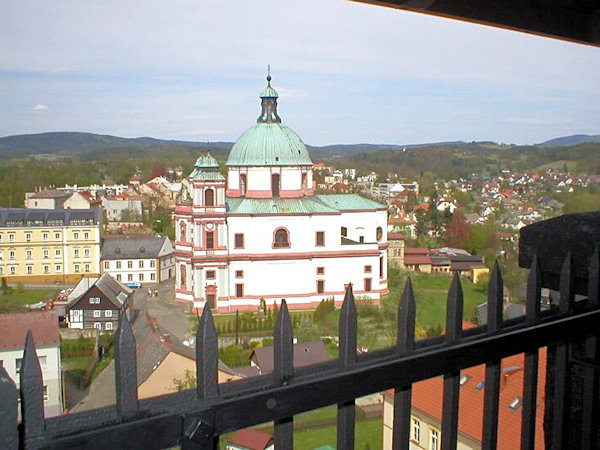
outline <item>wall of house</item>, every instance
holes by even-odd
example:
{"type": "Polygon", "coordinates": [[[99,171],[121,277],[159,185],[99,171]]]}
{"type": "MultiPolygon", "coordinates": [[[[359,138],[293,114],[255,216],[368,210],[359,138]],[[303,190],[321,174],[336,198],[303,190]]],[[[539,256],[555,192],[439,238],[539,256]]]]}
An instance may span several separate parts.
{"type": "MultiPolygon", "coordinates": [[[[174,378],[183,379],[188,371],[195,377],[196,373],[196,361],[174,352],[171,352],[144,382],[138,388],[138,397],[141,399],[162,395],[176,391],[176,388],[173,382],[174,378]]],[[[222,383],[239,378],[218,370],[218,382],[222,383]]]]}
{"type": "Polygon", "coordinates": [[[91,207],[90,203],[81,195],[78,193],[73,193],[64,203],[63,207],[66,209],[90,209],[91,207]]]}
{"type": "MultiPolygon", "coordinates": [[[[50,417],[60,415],[63,413],[62,402],[61,368],[60,359],[60,350],[58,345],[46,346],[36,345],[36,352],[40,361],[43,383],[47,390],[47,400],[44,400],[44,411],[45,417],[50,417]]],[[[14,382],[19,388],[19,375],[17,372],[17,359],[23,359],[23,349],[0,349],[0,362],[14,382]]]]}
{"type": "MultiPolygon", "coordinates": [[[[436,430],[439,436],[438,449],[441,449],[441,422],[430,416],[412,407],[409,439],[410,437],[409,448],[412,450],[435,450],[430,444],[430,436],[431,430],[436,430]],[[413,419],[419,421],[419,441],[415,440],[415,435],[413,429],[413,419]]],[[[384,399],[383,406],[383,450],[392,450],[394,406],[394,396],[390,393],[386,391],[383,395],[384,399]]],[[[481,449],[481,443],[460,432],[458,434],[457,450],[477,450],[481,449]]]]}
{"type": "Polygon", "coordinates": [[[160,281],[158,260],[155,258],[147,258],[143,259],[134,259],[102,260],[102,272],[108,272],[113,278],[123,283],[135,282],[148,283],[156,283],[160,281]]]}
{"type": "Polygon", "coordinates": [[[80,226],[73,226],[7,227],[0,228],[0,276],[6,277],[8,282],[71,282],[76,281],[83,275],[98,275],[100,271],[100,229],[99,224],[80,226]]]}

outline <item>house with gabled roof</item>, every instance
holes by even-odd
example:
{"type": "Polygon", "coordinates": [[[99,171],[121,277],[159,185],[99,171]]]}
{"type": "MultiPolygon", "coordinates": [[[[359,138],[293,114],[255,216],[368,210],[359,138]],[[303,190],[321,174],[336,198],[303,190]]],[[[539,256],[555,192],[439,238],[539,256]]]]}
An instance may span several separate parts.
{"type": "MultiPolygon", "coordinates": [[[[195,377],[196,373],[196,351],[194,347],[186,346],[155,320],[146,314],[139,312],[132,325],[132,330],[136,343],[136,354],[138,393],[139,398],[147,398],[162,395],[176,391],[177,387],[174,383],[174,379],[183,380],[188,372],[195,377]]],[[[242,378],[219,359],[217,371],[218,382],[223,383],[242,378]]]]}
{"type": "Polygon", "coordinates": [[[270,450],[274,449],[274,439],[272,435],[261,431],[250,428],[238,430],[231,436],[227,440],[227,450],[270,450]]]}
{"type": "Polygon", "coordinates": [[[69,302],[66,307],[66,319],[69,328],[87,329],[94,328],[103,331],[111,331],[117,328],[119,317],[129,306],[134,291],[115,280],[109,274],[105,273],[98,277],[83,277],[68,296],[69,302]]]}
{"type": "Polygon", "coordinates": [[[42,381],[44,412],[44,417],[49,417],[61,415],[63,411],[60,342],[58,319],[55,311],[41,311],[35,312],[0,314],[0,364],[6,371],[19,388],[21,370],[27,332],[31,330],[41,371],[42,381]]]}
{"type": "Polygon", "coordinates": [[[108,273],[118,281],[129,283],[135,282],[144,283],[159,283],[175,276],[174,249],[170,239],[166,236],[130,235],[119,235],[114,237],[106,237],[102,244],[101,269],[103,273],[108,273]]]}
{"type": "MultiPolygon", "coordinates": [[[[443,377],[439,376],[412,384],[412,402],[409,439],[411,449],[440,449],[442,436],[443,377]]],[[[524,354],[518,354],[502,359],[498,415],[498,427],[497,450],[511,450],[516,447],[521,431],[523,406],[524,364],[524,354]]],[[[458,448],[466,450],[471,449],[480,449],[482,444],[483,416],[485,385],[485,364],[461,370],[460,375],[460,389],[458,413],[458,448]]],[[[535,449],[545,449],[544,436],[545,384],[546,362],[546,348],[539,350],[539,368],[535,422],[535,449]]],[[[391,449],[394,408],[394,390],[388,390],[383,394],[384,398],[383,449],[391,449]]],[[[462,328],[473,328],[472,323],[462,328]]]]}

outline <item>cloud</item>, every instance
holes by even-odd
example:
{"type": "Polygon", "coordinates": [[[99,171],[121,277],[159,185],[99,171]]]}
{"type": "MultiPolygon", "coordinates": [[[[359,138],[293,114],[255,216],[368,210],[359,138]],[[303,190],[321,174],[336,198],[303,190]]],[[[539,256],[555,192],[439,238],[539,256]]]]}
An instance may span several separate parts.
{"type": "Polygon", "coordinates": [[[43,104],[36,104],[33,108],[34,111],[40,111],[47,110],[48,108],[48,106],[43,104]]]}
{"type": "Polygon", "coordinates": [[[181,134],[185,136],[197,136],[216,135],[221,135],[226,133],[222,130],[214,129],[197,129],[195,130],[194,130],[182,133],[181,134]]]}
{"type": "Polygon", "coordinates": [[[305,91],[301,90],[294,89],[290,89],[279,87],[276,88],[281,98],[285,98],[296,99],[305,98],[307,97],[307,93],[305,91]]]}

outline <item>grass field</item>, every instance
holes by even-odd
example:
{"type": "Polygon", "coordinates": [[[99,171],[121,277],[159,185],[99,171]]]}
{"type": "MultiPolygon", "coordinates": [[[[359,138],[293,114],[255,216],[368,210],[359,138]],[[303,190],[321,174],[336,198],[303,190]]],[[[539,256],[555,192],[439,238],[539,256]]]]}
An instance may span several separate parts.
{"type": "MultiPolygon", "coordinates": [[[[293,448],[296,450],[312,450],[317,447],[324,445],[330,445],[336,449],[337,427],[334,425],[331,426],[310,428],[294,432],[294,444],[293,448]]],[[[375,449],[382,448],[382,439],[383,427],[381,418],[357,421],[355,432],[355,449],[375,449]]]]}
{"type": "MultiPolygon", "coordinates": [[[[411,274],[411,278],[415,295],[417,315],[417,320],[423,327],[445,327],[445,321],[447,294],[450,287],[452,278],[450,276],[435,274],[411,274]]],[[[474,284],[468,280],[461,280],[463,292],[463,318],[466,320],[472,320],[476,311],[476,306],[486,301],[486,291],[480,286],[474,284]]]]}
{"type": "Polygon", "coordinates": [[[0,313],[18,312],[22,312],[26,311],[25,305],[37,303],[46,299],[47,296],[54,297],[58,291],[51,289],[26,289],[19,291],[15,289],[11,289],[11,292],[6,294],[0,295],[0,313]]]}

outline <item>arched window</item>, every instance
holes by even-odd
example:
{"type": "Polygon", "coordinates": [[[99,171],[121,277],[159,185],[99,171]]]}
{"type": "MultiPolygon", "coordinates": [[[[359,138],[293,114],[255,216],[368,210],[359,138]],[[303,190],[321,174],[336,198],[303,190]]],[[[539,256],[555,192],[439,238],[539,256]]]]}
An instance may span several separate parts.
{"type": "Polygon", "coordinates": [[[288,248],[290,247],[289,236],[289,231],[284,228],[280,228],[275,231],[274,236],[274,240],[273,247],[276,248],[288,248]]]}
{"type": "Polygon", "coordinates": [[[184,221],[181,221],[180,224],[180,241],[186,242],[187,241],[186,232],[186,225],[184,221]]]}
{"type": "Polygon", "coordinates": [[[240,188],[241,196],[245,196],[246,195],[247,185],[247,178],[246,174],[241,174],[240,177],[240,188]]]}
{"type": "Polygon", "coordinates": [[[182,290],[185,290],[186,288],[186,266],[184,265],[180,265],[180,285],[182,290]]]}
{"type": "Polygon", "coordinates": [[[204,195],[204,205],[207,206],[214,206],[214,190],[212,189],[206,189],[204,195]]]}
{"type": "Polygon", "coordinates": [[[303,190],[307,188],[307,174],[305,173],[303,173],[301,179],[301,187],[303,190]]]}
{"type": "Polygon", "coordinates": [[[382,239],[383,234],[382,227],[377,227],[376,232],[376,240],[379,241],[382,239]]]}

